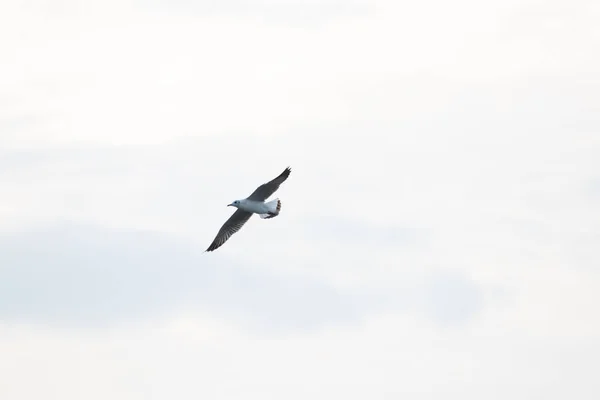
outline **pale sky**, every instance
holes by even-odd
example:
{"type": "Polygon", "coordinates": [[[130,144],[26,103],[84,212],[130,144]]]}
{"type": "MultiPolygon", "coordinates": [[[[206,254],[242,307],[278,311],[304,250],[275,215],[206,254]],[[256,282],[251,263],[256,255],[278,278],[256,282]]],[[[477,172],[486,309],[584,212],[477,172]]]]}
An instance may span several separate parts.
{"type": "Polygon", "coordinates": [[[597,366],[600,353],[600,7],[599,1],[459,1],[223,0],[219,1],[165,0],[10,0],[0,3],[0,392],[1,400],[333,399],[583,400],[600,398],[597,366]],[[215,253],[203,253],[233,209],[224,207],[277,175],[289,164],[294,172],[275,195],[282,200],[282,213],[271,221],[254,218],[215,253]]]}

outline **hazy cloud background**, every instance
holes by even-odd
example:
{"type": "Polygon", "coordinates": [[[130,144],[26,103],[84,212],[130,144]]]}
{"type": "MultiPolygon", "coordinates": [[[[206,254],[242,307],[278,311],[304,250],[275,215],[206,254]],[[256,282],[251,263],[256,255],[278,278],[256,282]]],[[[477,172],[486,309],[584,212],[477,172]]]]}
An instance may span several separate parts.
{"type": "Polygon", "coordinates": [[[600,390],[594,367],[600,354],[599,286],[600,183],[600,7],[593,1],[418,2],[374,1],[35,1],[4,1],[0,7],[0,393],[2,399],[292,398],[531,399],[598,398],[600,390]],[[252,221],[216,253],[202,253],[231,211],[224,206],[277,174],[289,164],[294,171],[279,193],[284,210],[278,219],[252,221]]]}

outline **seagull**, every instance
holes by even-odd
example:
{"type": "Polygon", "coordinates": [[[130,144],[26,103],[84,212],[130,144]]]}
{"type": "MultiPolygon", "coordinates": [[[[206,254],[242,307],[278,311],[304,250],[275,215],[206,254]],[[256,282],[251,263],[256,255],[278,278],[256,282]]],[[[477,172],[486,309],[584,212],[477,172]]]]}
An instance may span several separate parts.
{"type": "Polygon", "coordinates": [[[223,225],[217,234],[212,243],[205,252],[210,252],[215,250],[221,246],[248,221],[253,214],[258,214],[263,219],[268,219],[276,217],[280,213],[281,207],[281,201],[277,198],[268,202],[264,201],[271,196],[288,177],[291,171],[291,167],[287,167],[281,174],[272,180],[260,186],[249,196],[246,199],[236,200],[227,206],[238,208],[223,225]]]}

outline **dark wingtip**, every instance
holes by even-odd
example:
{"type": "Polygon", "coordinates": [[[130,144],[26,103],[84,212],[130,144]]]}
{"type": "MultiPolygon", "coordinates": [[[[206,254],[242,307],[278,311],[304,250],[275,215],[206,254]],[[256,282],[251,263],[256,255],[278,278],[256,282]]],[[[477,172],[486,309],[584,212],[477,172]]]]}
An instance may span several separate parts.
{"type": "Polygon", "coordinates": [[[214,241],[204,252],[211,252],[217,249],[220,246],[215,245],[214,241]]]}

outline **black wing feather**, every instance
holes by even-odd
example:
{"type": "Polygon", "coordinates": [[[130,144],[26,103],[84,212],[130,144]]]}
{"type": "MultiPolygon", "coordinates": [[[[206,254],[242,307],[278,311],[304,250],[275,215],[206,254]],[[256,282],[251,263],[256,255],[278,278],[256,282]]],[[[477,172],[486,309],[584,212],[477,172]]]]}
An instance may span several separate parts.
{"type": "Polygon", "coordinates": [[[247,222],[252,215],[252,213],[239,209],[223,224],[223,225],[216,236],[212,243],[206,251],[210,252],[215,250],[221,246],[235,233],[240,230],[243,225],[247,222]]]}
{"type": "Polygon", "coordinates": [[[291,168],[287,167],[279,176],[268,182],[258,187],[248,198],[249,200],[260,201],[264,201],[271,196],[288,177],[291,172],[291,168]]]}

